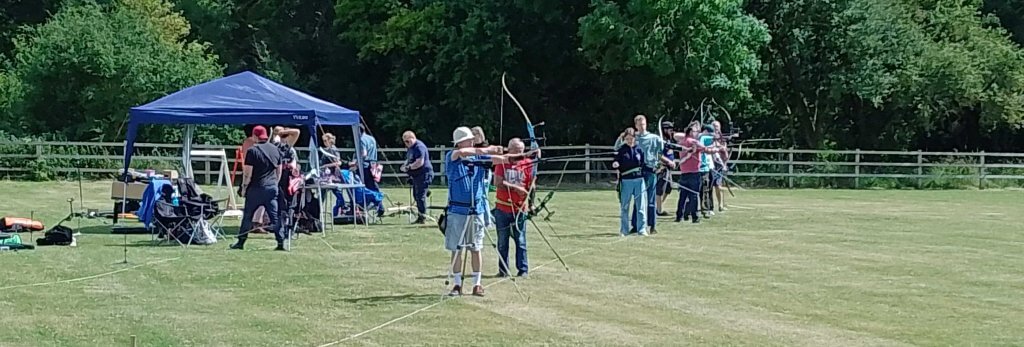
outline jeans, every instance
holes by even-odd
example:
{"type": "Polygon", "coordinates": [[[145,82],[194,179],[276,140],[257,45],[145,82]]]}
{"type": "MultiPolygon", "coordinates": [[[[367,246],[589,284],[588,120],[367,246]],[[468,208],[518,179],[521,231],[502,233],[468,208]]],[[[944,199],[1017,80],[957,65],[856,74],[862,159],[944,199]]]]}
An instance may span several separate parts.
{"type": "MultiPolygon", "coordinates": [[[[645,170],[643,174],[643,178],[644,186],[643,190],[646,197],[646,203],[639,203],[634,205],[632,219],[633,224],[637,224],[637,219],[638,207],[646,205],[647,206],[645,216],[646,216],[647,226],[654,228],[656,224],[656,192],[657,176],[654,172],[649,172],[645,170]]],[[[638,232],[641,229],[637,228],[638,232]]]]}
{"type": "Polygon", "coordinates": [[[522,275],[528,273],[526,226],[527,213],[523,212],[517,214],[505,212],[499,209],[494,209],[492,212],[494,216],[498,234],[497,246],[500,259],[499,266],[499,273],[508,275],[507,263],[508,265],[509,237],[513,240],[516,246],[516,261],[515,265],[518,271],[517,275],[522,275]]]}
{"type": "Polygon", "coordinates": [[[274,231],[276,239],[279,245],[283,243],[285,239],[284,234],[284,229],[279,219],[280,215],[278,205],[278,198],[279,190],[276,185],[271,187],[250,186],[246,192],[242,220],[238,235],[238,244],[244,244],[251,229],[253,216],[257,208],[263,206],[270,221],[269,229],[274,231]]]}
{"type": "Polygon", "coordinates": [[[701,190],[702,173],[697,172],[691,173],[683,173],[680,177],[679,183],[683,187],[680,190],[680,197],[677,206],[676,219],[679,220],[686,216],[688,216],[696,221],[699,201],[699,193],[701,190]]]}
{"type": "MultiPolygon", "coordinates": [[[[631,199],[634,204],[634,210],[639,214],[640,220],[645,220],[648,216],[649,210],[641,207],[648,204],[646,191],[648,191],[645,178],[635,178],[633,179],[626,179],[621,181],[620,204],[620,232],[624,235],[628,235],[630,228],[630,219],[628,216],[631,199]]],[[[634,217],[631,222],[639,234],[647,234],[646,223],[637,223],[634,217]]]]}
{"type": "Polygon", "coordinates": [[[426,214],[427,210],[427,206],[426,202],[427,196],[427,191],[432,180],[433,176],[433,172],[425,172],[418,175],[410,176],[413,193],[413,198],[416,204],[417,209],[421,216],[426,214]]]}
{"type": "Polygon", "coordinates": [[[703,179],[701,185],[701,191],[702,195],[701,199],[704,203],[702,207],[702,211],[714,211],[714,197],[712,185],[715,173],[713,171],[709,171],[703,174],[703,179]]]}
{"type": "Polygon", "coordinates": [[[364,165],[368,165],[361,170],[361,177],[366,188],[373,191],[378,192],[380,191],[378,184],[374,179],[369,165],[372,165],[372,164],[368,162],[364,165]]]}

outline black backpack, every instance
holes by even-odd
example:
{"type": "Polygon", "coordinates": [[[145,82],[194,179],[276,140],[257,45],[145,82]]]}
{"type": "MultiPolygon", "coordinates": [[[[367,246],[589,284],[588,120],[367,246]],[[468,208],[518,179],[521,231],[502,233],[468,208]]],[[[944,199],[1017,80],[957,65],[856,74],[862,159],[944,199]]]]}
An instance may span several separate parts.
{"type": "Polygon", "coordinates": [[[37,245],[44,246],[54,245],[65,246],[70,245],[73,241],[73,231],[71,228],[60,225],[58,225],[45,233],[43,238],[37,239],[37,245]]]}

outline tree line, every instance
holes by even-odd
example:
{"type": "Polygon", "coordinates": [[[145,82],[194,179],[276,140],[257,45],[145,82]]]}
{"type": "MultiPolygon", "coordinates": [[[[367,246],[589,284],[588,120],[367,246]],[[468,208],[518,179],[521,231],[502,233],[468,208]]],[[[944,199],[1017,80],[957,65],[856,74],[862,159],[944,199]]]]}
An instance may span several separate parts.
{"type": "MultiPolygon", "coordinates": [[[[0,8],[0,133],[19,138],[44,136],[73,140],[120,141],[124,136],[128,109],[188,86],[247,69],[361,112],[383,145],[395,146],[403,130],[414,130],[429,143],[446,144],[455,125],[480,125],[493,137],[525,136],[523,116],[501,90],[500,76],[507,72],[509,87],[535,122],[546,121],[545,138],[553,144],[609,143],[639,113],[685,124],[705,100],[715,100],[712,116],[748,138],[782,138],[780,146],[822,149],[831,148],[1024,151],[1024,0],[748,0],[590,0],[586,1],[494,0],[13,0],[0,8]]],[[[207,143],[237,143],[243,135],[236,127],[202,127],[198,139],[207,143]]],[[[177,141],[181,132],[173,127],[146,127],[140,135],[148,141],[177,141]]]]}

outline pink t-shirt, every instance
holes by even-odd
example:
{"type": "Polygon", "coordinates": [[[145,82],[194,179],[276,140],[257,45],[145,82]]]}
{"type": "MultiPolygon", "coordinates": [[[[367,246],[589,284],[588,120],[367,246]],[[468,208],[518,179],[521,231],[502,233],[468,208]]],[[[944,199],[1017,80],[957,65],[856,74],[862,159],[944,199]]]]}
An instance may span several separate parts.
{"type": "Polygon", "coordinates": [[[686,148],[693,148],[694,150],[692,154],[682,150],[679,154],[679,158],[684,159],[680,165],[680,171],[683,173],[693,173],[698,172],[701,164],[701,155],[704,151],[705,147],[698,145],[697,139],[691,138],[686,138],[679,144],[686,148]]]}

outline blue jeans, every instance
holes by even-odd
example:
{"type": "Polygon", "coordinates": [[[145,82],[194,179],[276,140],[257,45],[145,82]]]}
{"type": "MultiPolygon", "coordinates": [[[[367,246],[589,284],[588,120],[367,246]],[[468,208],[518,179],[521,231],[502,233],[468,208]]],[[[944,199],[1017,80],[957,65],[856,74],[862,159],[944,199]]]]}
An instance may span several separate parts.
{"type": "Polygon", "coordinates": [[[426,202],[427,196],[427,191],[432,180],[433,176],[432,172],[425,172],[421,174],[410,176],[413,193],[413,198],[416,204],[418,212],[422,215],[426,214],[427,210],[427,206],[426,202]]]}
{"type": "Polygon", "coordinates": [[[676,219],[679,220],[687,216],[697,221],[697,213],[699,201],[699,194],[701,187],[702,174],[698,172],[692,173],[683,173],[680,177],[679,183],[683,187],[680,190],[680,197],[677,206],[676,219]]]}
{"type": "Polygon", "coordinates": [[[274,231],[278,244],[283,244],[284,240],[284,226],[280,223],[279,218],[278,198],[279,190],[276,185],[271,187],[250,186],[246,191],[242,220],[237,237],[239,244],[244,244],[251,229],[253,216],[258,207],[263,206],[270,221],[269,229],[274,231]]]}
{"type": "MultiPolygon", "coordinates": [[[[634,179],[626,179],[621,181],[620,202],[620,232],[624,235],[628,235],[630,228],[630,219],[628,216],[630,205],[631,199],[634,204],[634,209],[640,216],[640,220],[647,219],[649,210],[641,207],[648,204],[646,190],[647,192],[646,180],[642,178],[636,178],[634,179]],[[638,205],[641,208],[637,209],[638,205]]],[[[636,223],[637,218],[632,218],[632,224],[640,234],[646,234],[647,232],[645,223],[636,223]]]]}
{"type": "Polygon", "coordinates": [[[506,267],[508,263],[509,241],[509,237],[513,240],[516,246],[516,261],[515,265],[518,271],[518,275],[522,275],[528,273],[527,249],[527,243],[525,230],[527,215],[525,212],[518,214],[518,219],[516,214],[505,212],[499,209],[494,209],[492,212],[494,216],[498,235],[497,245],[500,259],[499,266],[499,273],[508,275],[508,270],[506,267]]]}
{"type": "MultiPolygon", "coordinates": [[[[654,172],[649,172],[645,170],[643,174],[644,190],[646,197],[646,225],[652,228],[654,228],[656,224],[656,190],[657,176],[654,172]]],[[[645,205],[643,204],[636,204],[633,209],[632,220],[633,224],[637,224],[637,217],[638,207],[645,205]]]]}

